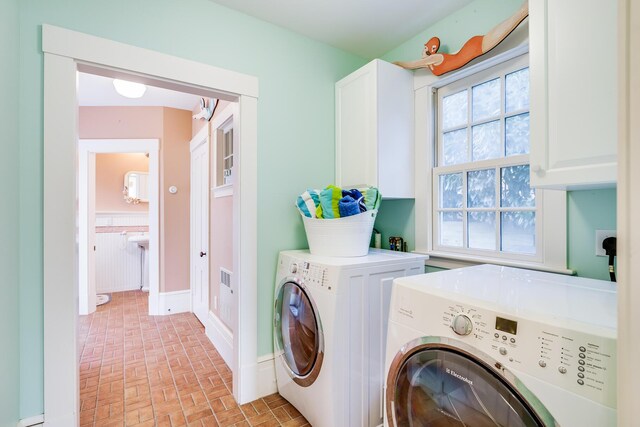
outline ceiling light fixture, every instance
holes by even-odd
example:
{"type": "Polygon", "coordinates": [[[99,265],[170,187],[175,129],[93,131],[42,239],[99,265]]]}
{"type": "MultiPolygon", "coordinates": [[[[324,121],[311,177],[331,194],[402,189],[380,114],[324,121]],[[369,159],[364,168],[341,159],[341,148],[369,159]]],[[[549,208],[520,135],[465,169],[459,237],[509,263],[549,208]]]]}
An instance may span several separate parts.
{"type": "Polygon", "coordinates": [[[114,87],[117,93],[125,97],[130,98],[139,98],[143,96],[146,90],[146,85],[118,79],[114,79],[113,82],[114,87]]]}

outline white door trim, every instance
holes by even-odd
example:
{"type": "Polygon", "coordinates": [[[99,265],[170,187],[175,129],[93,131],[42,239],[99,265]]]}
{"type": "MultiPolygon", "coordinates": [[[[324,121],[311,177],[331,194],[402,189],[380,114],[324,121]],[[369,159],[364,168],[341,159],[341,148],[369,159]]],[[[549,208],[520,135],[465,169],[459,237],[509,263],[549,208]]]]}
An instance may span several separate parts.
{"type": "MultiPolygon", "coordinates": [[[[159,139],[80,139],[79,144],[79,199],[79,216],[80,220],[79,239],[79,268],[82,269],[83,259],[82,252],[87,246],[87,234],[82,225],[82,218],[87,216],[87,207],[83,200],[87,200],[87,188],[81,184],[88,181],[88,165],[86,161],[89,153],[149,153],[149,247],[148,251],[149,261],[149,315],[165,314],[159,311],[159,213],[159,139]]],[[[79,288],[80,298],[80,314],[95,311],[95,298],[93,306],[86,307],[87,311],[83,310],[83,290],[81,284],[79,288]]]]}
{"type": "Polygon", "coordinates": [[[233,394],[240,405],[257,398],[257,225],[257,108],[258,82],[257,78],[192,61],[44,24],[42,28],[42,43],[44,55],[44,178],[43,211],[44,313],[44,398],[45,425],[77,427],[79,411],[77,336],[78,288],[76,226],[76,172],[78,129],[78,115],[76,77],[79,68],[103,75],[133,75],[137,80],[154,82],[165,87],[238,102],[240,107],[240,131],[239,166],[234,184],[234,249],[233,253],[234,275],[239,284],[234,343],[235,370],[233,377],[233,394]]]}

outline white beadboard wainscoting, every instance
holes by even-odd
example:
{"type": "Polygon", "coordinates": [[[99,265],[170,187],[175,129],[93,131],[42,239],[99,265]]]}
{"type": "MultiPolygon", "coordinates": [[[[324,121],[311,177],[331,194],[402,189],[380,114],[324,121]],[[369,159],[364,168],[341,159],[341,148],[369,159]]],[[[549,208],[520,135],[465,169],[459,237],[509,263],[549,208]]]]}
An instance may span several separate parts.
{"type": "Polygon", "coordinates": [[[117,292],[140,289],[141,285],[141,273],[148,277],[148,261],[144,259],[144,268],[141,272],[141,258],[142,251],[137,244],[127,242],[128,236],[143,234],[142,228],[148,226],[148,213],[96,213],[96,293],[103,293],[117,292]]]}

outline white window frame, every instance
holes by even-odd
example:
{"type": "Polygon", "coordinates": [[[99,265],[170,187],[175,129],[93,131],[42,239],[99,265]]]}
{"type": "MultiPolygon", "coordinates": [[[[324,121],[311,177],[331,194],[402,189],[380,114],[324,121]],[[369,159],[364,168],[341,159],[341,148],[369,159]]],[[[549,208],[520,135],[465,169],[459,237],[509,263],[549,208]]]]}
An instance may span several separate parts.
{"type": "MultiPolygon", "coordinates": [[[[224,161],[227,157],[225,157],[224,151],[225,134],[234,129],[232,136],[233,138],[232,150],[237,152],[237,138],[235,128],[235,122],[237,113],[235,104],[231,103],[222,110],[219,115],[215,116],[211,123],[211,127],[210,131],[213,139],[213,165],[214,177],[212,181],[212,192],[214,198],[233,196],[233,179],[228,184],[218,184],[218,174],[220,170],[224,168],[224,161]],[[222,134],[222,138],[218,137],[219,130],[222,134]],[[223,149],[219,149],[221,144],[223,149]]],[[[228,157],[233,157],[233,152],[228,157]]],[[[233,166],[231,174],[233,175],[233,166]]]]}
{"type": "MultiPolygon", "coordinates": [[[[517,65],[514,70],[526,67],[528,63],[528,44],[525,43],[507,51],[490,56],[485,60],[440,78],[429,74],[417,74],[415,79],[416,195],[416,252],[425,253],[431,257],[426,264],[446,268],[453,268],[481,263],[488,263],[570,274],[574,273],[566,266],[566,221],[558,221],[558,218],[566,218],[566,192],[559,190],[536,190],[536,232],[537,252],[535,256],[509,253],[501,253],[446,247],[435,244],[438,240],[437,229],[433,226],[437,204],[437,181],[434,171],[436,163],[436,146],[438,127],[436,122],[437,90],[445,86],[451,85],[474,74],[486,75],[488,69],[513,60],[517,65]]],[[[493,159],[469,164],[469,170],[485,169],[499,166],[493,159]]],[[[514,164],[528,163],[528,155],[523,156],[513,156],[514,164]]],[[[447,170],[448,166],[440,166],[437,171],[442,172],[447,170]]],[[[455,165],[454,168],[460,169],[460,165],[455,165]]],[[[495,197],[501,197],[499,191],[495,197]]]]}

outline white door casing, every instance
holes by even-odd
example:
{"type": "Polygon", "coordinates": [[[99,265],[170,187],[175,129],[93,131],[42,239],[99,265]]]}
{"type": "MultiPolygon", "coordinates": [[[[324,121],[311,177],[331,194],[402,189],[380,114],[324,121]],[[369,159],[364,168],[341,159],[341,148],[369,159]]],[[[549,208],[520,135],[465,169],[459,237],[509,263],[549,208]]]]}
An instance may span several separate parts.
{"type": "Polygon", "coordinates": [[[190,142],[191,160],[190,205],[190,265],[191,269],[190,284],[192,303],[192,310],[203,325],[207,324],[209,308],[209,250],[208,246],[209,238],[209,129],[208,122],[190,142]]]}
{"type": "Polygon", "coordinates": [[[78,226],[79,242],[79,262],[78,266],[79,274],[79,315],[87,315],[96,311],[96,286],[95,253],[95,170],[96,158],[95,153],[85,149],[86,141],[79,140],[79,171],[78,188],[79,210],[78,226]]]}
{"type": "Polygon", "coordinates": [[[76,77],[78,69],[96,74],[125,77],[175,90],[239,102],[241,121],[237,126],[242,143],[238,157],[243,166],[234,171],[234,208],[237,212],[234,222],[234,279],[238,282],[238,311],[236,317],[237,332],[234,336],[234,356],[233,394],[238,403],[243,404],[260,397],[256,379],[258,370],[257,338],[257,115],[258,81],[256,77],[54,26],[42,24],[42,50],[44,54],[44,160],[43,210],[44,362],[44,398],[45,426],[77,426],[79,407],[77,340],[78,280],[76,230],[76,173],[78,126],[76,77]]]}

